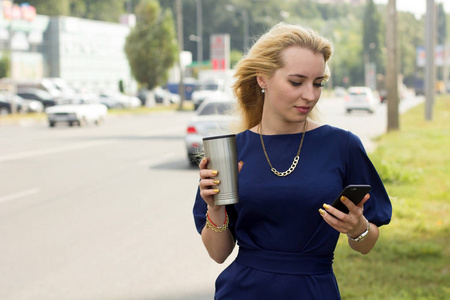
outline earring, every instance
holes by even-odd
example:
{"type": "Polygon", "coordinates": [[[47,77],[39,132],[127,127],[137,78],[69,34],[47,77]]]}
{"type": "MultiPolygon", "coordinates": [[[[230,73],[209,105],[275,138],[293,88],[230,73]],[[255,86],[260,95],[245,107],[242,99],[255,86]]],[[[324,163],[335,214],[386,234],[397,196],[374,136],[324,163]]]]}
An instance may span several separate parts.
{"type": "Polygon", "coordinates": [[[262,88],[261,91],[263,93],[265,93],[265,88],[262,88]]]}

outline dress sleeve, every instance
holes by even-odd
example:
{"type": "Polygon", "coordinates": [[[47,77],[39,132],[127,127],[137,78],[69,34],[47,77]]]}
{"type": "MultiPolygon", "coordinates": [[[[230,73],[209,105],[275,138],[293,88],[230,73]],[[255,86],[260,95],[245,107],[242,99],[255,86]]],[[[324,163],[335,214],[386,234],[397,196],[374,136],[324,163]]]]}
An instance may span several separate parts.
{"type": "Polygon", "coordinates": [[[370,192],[370,199],[364,204],[364,215],[370,222],[378,226],[386,225],[390,222],[392,214],[392,208],[390,200],[383,183],[377,171],[368,156],[361,141],[357,136],[350,132],[348,134],[346,168],[345,185],[354,184],[370,184],[372,188],[370,192]]]}
{"type": "MultiPolygon", "coordinates": [[[[193,210],[194,221],[197,231],[201,234],[202,231],[206,223],[207,204],[200,195],[200,190],[198,187],[193,210]]],[[[229,219],[229,223],[228,227],[232,234],[234,239],[236,240],[235,233],[235,227],[237,215],[234,205],[226,205],[226,209],[229,219]]]]}

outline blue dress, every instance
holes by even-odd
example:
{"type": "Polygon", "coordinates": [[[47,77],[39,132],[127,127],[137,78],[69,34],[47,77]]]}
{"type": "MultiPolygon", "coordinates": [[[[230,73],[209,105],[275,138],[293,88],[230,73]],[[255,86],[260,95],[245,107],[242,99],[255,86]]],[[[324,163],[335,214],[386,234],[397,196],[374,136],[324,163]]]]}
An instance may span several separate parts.
{"type": "MultiPolygon", "coordinates": [[[[339,289],[332,269],[333,255],[340,233],[325,222],[317,210],[325,203],[330,204],[348,184],[368,184],[372,185],[371,198],[364,204],[364,215],[370,222],[379,226],[390,223],[392,211],[391,203],[378,173],[369,159],[359,138],[350,132],[327,125],[306,132],[298,166],[288,177],[278,177],[271,172],[262,148],[259,134],[247,130],[237,135],[238,158],[244,165],[239,175],[239,191],[240,203],[226,207],[230,220],[229,227],[239,247],[238,257],[217,277],[215,299],[244,299],[248,300],[279,299],[314,299],[331,300],[340,299],[339,289]]],[[[272,164],[278,171],[283,172],[289,168],[298,149],[302,133],[279,135],[263,135],[267,152],[272,164]]],[[[205,225],[206,204],[197,192],[193,211],[196,226],[199,234],[205,225]]]]}

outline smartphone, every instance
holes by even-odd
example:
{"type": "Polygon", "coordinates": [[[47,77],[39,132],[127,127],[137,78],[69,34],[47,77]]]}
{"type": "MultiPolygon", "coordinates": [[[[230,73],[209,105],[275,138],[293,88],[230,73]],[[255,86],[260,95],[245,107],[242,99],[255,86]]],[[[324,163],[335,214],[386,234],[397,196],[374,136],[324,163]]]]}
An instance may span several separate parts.
{"type": "Polygon", "coordinates": [[[336,208],[345,213],[349,212],[348,208],[344,205],[340,199],[342,195],[346,197],[350,200],[356,205],[360,203],[366,194],[371,190],[371,186],[369,185],[347,185],[349,186],[345,187],[338,197],[336,198],[332,204],[332,206],[336,208]]]}

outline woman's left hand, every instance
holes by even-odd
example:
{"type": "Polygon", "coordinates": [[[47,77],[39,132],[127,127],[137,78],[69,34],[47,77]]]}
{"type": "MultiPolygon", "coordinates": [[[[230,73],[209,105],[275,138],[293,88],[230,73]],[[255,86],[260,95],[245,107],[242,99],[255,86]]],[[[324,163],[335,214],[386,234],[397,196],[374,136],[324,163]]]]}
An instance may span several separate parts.
{"type": "Polygon", "coordinates": [[[341,200],[345,206],[349,209],[349,213],[347,214],[327,204],[322,205],[324,209],[319,209],[319,211],[325,221],[332,227],[338,231],[342,233],[346,234],[351,237],[357,237],[366,230],[367,226],[367,219],[363,216],[364,207],[364,203],[370,198],[370,194],[366,194],[362,201],[357,205],[356,205],[346,197],[342,197],[341,200]]]}

